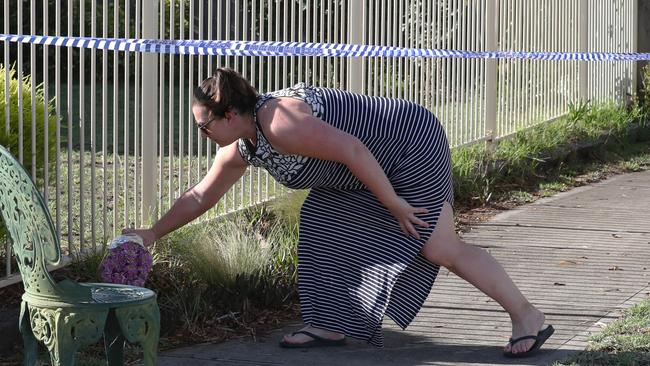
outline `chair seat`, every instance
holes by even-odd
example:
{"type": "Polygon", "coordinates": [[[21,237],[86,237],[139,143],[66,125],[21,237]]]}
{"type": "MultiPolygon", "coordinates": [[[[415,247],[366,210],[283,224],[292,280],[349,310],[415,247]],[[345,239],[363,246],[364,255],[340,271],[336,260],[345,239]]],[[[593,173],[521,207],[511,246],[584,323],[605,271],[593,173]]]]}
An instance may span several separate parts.
{"type": "Polygon", "coordinates": [[[101,283],[74,283],[74,286],[84,290],[89,296],[70,298],[66,296],[59,298],[45,298],[37,297],[27,293],[23,294],[23,299],[30,304],[38,306],[55,307],[100,307],[109,308],[121,306],[135,305],[155,301],[156,297],[156,293],[149,289],[135,286],[101,283]]]}
{"type": "Polygon", "coordinates": [[[134,286],[99,283],[80,283],[80,285],[90,287],[92,296],[93,303],[102,304],[121,304],[136,302],[142,302],[146,300],[155,299],[157,295],[151,290],[146,288],[134,286]]]}

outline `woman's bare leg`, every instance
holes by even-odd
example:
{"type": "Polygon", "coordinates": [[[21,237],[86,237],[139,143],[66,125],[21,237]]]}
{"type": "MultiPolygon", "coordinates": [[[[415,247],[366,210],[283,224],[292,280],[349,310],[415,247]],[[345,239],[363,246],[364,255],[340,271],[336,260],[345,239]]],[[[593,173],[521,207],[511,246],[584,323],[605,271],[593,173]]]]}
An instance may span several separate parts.
{"type": "MultiPolygon", "coordinates": [[[[433,234],[422,249],[423,256],[431,262],[445,267],[477,288],[496,301],[509,313],[512,323],[512,339],[527,335],[536,335],[543,325],[545,320],[544,314],[529,303],[502,267],[487,251],[464,242],[456,233],[453,220],[453,210],[450,204],[445,203],[433,234]]],[[[533,344],[534,340],[525,340],[515,344],[512,350],[513,353],[526,352],[533,344]]],[[[510,345],[506,345],[505,351],[510,351],[510,345]]]]}

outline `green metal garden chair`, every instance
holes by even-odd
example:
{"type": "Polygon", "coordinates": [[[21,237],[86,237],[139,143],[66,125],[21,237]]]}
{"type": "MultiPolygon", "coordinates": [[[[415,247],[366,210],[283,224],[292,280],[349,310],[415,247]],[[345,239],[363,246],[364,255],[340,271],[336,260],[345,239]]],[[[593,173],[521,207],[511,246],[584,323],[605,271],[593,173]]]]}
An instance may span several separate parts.
{"type": "Polygon", "coordinates": [[[10,235],[25,290],[22,299],[19,327],[23,337],[25,352],[24,364],[29,366],[36,365],[39,340],[48,348],[53,366],[63,366],[74,365],[76,351],[83,346],[95,343],[103,336],[109,365],[122,365],[124,341],[142,344],[144,352],[144,365],[155,365],[160,326],[160,316],[155,293],[149,289],[132,286],[97,283],[79,283],[66,279],[57,283],[50,275],[46,268],[47,264],[57,265],[61,258],[60,244],[49,212],[39,192],[27,172],[5,148],[0,145],[0,212],[10,235]]]}

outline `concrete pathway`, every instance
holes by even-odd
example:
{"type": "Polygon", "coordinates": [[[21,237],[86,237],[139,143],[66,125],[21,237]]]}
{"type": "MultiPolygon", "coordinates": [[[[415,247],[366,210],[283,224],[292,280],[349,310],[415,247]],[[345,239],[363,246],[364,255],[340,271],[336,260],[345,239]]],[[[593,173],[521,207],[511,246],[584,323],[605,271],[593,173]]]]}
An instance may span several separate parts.
{"type": "Polygon", "coordinates": [[[385,322],[386,348],[377,350],[361,342],[352,341],[344,348],[331,349],[285,350],[276,345],[283,334],[299,328],[300,324],[276,332],[262,339],[200,345],[164,352],[159,355],[159,365],[235,365],[336,365],[340,366],[427,365],[548,365],[584,348],[589,336],[620,315],[622,311],[650,295],[650,171],[617,176],[604,182],[575,189],[499,215],[486,223],[474,226],[470,232],[463,235],[465,240],[489,250],[506,269],[530,300],[546,312],[547,322],[555,326],[556,332],[537,357],[515,361],[501,357],[501,350],[510,335],[509,317],[496,303],[456,276],[442,268],[431,294],[417,318],[406,331],[402,331],[388,318],[385,322]]]}

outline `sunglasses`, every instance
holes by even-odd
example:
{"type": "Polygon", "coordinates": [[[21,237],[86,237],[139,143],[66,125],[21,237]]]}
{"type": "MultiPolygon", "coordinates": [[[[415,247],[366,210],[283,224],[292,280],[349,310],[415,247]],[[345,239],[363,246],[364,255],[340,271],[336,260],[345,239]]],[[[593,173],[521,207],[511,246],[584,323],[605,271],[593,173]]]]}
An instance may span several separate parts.
{"type": "Polygon", "coordinates": [[[209,124],[217,119],[217,117],[215,117],[205,122],[199,122],[197,125],[200,131],[207,133],[208,131],[207,127],[209,124]]]}

